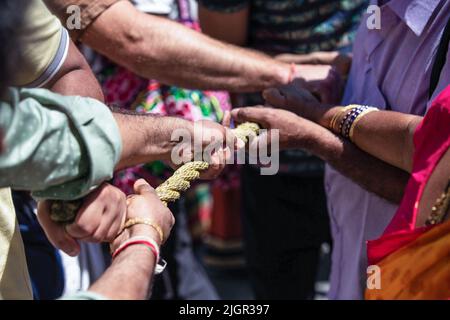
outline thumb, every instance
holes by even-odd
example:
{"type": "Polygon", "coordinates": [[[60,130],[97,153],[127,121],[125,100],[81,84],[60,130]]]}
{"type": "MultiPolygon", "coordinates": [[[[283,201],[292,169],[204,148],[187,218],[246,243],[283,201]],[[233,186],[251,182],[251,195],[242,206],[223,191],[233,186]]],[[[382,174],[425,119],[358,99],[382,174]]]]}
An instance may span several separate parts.
{"type": "Polygon", "coordinates": [[[222,121],[222,125],[225,127],[230,127],[231,121],[231,116],[230,111],[227,110],[226,112],[225,110],[222,121]]]}
{"type": "Polygon", "coordinates": [[[155,194],[155,192],[148,182],[143,179],[138,179],[134,184],[134,189],[135,193],[140,195],[153,194],[151,195],[155,194]]]}
{"type": "Polygon", "coordinates": [[[64,228],[64,225],[55,222],[51,220],[50,215],[50,201],[43,201],[38,203],[38,212],[37,214],[38,220],[42,227],[49,241],[57,248],[63,251],[70,256],[74,256],[78,255],[80,251],[80,247],[77,241],[68,235],[64,228]]]}
{"type": "Polygon", "coordinates": [[[259,124],[266,128],[268,125],[268,123],[266,119],[266,111],[268,110],[262,107],[246,107],[244,108],[239,108],[232,110],[231,115],[234,121],[239,122],[237,123],[250,122],[254,122],[259,124]]]}

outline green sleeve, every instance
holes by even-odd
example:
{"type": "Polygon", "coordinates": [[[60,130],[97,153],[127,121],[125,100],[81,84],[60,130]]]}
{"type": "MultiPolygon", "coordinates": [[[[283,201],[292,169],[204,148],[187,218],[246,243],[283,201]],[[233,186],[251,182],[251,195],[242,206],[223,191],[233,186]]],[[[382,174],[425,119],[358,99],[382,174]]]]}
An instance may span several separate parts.
{"type": "Polygon", "coordinates": [[[0,186],[8,186],[15,189],[32,191],[35,198],[42,199],[51,199],[70,200],[82,197],[106,180],[112,177],[114,168],[119,159],[121,151],[121,139],[118,127],[109,108],[97,100],[75,96],[62,96],[43,89],[10,89],[7,98],[0,101],[0,127],[3,147],[0,156],[0,186]]]}

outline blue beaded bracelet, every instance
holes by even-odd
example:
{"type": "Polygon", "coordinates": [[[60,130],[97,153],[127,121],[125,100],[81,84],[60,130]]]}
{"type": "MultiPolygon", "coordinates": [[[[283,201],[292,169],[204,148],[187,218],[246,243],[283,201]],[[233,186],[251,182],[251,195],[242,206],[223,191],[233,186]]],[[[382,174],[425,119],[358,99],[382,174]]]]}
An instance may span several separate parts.
{"type": "Polygon", "coordinates": [[[366,106],[357,106],[349,111],[345,116],[340,123],[339,130],[344,138],[349,139],[350,131],[353,124],[356,119],[365,111],[372,107],[366,106]]]}

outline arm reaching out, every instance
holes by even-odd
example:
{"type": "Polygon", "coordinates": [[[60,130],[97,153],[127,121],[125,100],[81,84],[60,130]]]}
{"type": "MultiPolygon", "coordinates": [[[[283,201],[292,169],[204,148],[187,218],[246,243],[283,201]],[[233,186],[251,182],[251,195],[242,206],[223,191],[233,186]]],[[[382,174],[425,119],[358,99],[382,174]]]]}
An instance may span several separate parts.
{"type": "MultiPolygon", "coordinates": [[[[408,172],[412,171],[412,164],[414,148],[413,137],[415,129],[423,117],[391,111],[370,112],[359,119],[355,127],[352,142],[365,152],[394,166],[408,172]]],[[[268,104],[280,108],[291,110],[297,114],[337,133],[336,128],[330,128],[332,119],[336,117],[336,123],[339,123],[344,118],[345,114],[343,107],[326,105],[320,103],[307,91],[301,88],[302,87],[294,82],[293,83],[276,89],[269,89],[264,92],[264,96],[268,104]]]]}
{"type": "Polygon", "coordinates": [[[305,149],[328,163],[341,173],[351,179],[365,189],[393,203],[399,203],[403,195],[403,191],[407,183],[409,177],[408,173],[374,157],[366,153],[350,142],[342,139],[330,131],[306,119],[297,116],[293,113],[288,111],[269,108],[253,107],[232,110],[232,116],[236,122],[250,121],[258,123],[266,129],[279,129],[280,143],[280,149],[305,149]]]}
{"type": "Polygon", "coordinates": [[[220,89],[243,92],[258,91],[268,87],[288,83],[290,72],[289,64],[277,61],[265,55],[252,51],[223,43],[168,19],[138,11],[129,1],[120,1],[109,8],[104,12],[86,29],[81,38],[83,42],[112,60],[143,77],[150,78],[155,78],[162,82],[187,88],[204,89],[220,89]]]}

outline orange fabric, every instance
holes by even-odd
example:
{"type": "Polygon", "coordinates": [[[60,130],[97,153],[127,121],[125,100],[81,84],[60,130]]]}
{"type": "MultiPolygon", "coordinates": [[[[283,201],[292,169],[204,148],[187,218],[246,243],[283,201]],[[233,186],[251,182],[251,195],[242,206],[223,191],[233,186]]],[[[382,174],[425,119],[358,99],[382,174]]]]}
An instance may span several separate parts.
{"type": "Polygon", "coordinates": [[[377,266],[380,268],[381,284],[381,289],[367,289],[365,298],[369,300],[391,300],[395,299],[404,300],[427,299],[431,300],[442,299],[450,299],[450,220],[431,229],[409,244],[380,261],[377,266]]]}

